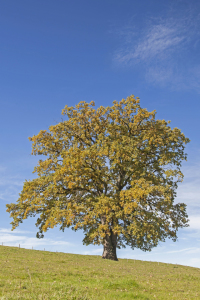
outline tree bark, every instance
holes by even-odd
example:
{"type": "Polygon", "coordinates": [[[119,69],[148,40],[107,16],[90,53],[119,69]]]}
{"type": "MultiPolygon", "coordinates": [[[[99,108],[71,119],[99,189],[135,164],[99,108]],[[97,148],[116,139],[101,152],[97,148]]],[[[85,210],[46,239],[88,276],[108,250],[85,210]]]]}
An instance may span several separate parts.
{"type": "MultiPolygon", "coordinates": [[[[110,229],[110,235],[107,234],[104,240],[103,247],[104,247],[103,250],[102,258],[104,259],[108,259],[118,261],[116,252],[117,240],[117,235],[112,232],[112,229],[110,229]]],[[[103,225],[104,223],[105,225],[105,219],[104,215],[101,219],[103,225]]]]}

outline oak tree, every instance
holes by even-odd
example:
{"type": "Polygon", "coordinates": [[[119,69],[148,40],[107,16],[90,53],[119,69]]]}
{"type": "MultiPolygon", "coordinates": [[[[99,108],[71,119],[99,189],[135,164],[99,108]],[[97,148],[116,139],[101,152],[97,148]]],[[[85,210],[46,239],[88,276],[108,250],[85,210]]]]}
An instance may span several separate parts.
{"type": "Polygon", "coordinates": [[[49,131],[41,130],[38,135],[29,138],[32,143],[32,154],[42,156],[34,170],[37,175],[35,179],[24,182],[23,188],[16,203],[7,204],[7,211],[13,219],[12,223],[12,230],[30,216],[37,216],[36,226],[39,227],[37,237],[42,238],[48,229],[58,225],[63,232],[65,228],[70,227],[74,230],[82,229],[85,234],[83,241],[84,245],[95,244],[103,244],[103,258],[117,260],[116,249],[129,245],[132,249],[137,248],[148,251],[167,238],[172,238],[173,242],[177,240],[177,232],[179,228],[189,226],[185,203],[175,203],[176,191],[179,182],[183,181],[183,174],[180,169],[182,161],[188,157],[184,152],[185,146],[189,141],[178,128],[171,129],[168,121],[155,119],[156,110],[149,112],[141,107],[139,98],[132,95],[126,99],[113,102],[113,106],[94,108],[94,102],[87,103],[82,101],[74,107],[65,106],[61,114],[67,118],[56,125],[49,127],[49,131]]]}

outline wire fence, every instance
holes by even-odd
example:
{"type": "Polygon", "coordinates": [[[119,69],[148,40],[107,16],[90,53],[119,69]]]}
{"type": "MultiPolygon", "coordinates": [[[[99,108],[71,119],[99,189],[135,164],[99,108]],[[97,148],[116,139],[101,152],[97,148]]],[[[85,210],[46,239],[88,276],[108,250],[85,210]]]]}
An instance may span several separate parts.
{"type": "MultiPolygon", "coordinates": [[[[21,247],[21,246],[19,243],[18,246],[7,245],[3,242],[2,241],[1,246],[16,247],[20,249],[20,248],[29,249],[27,248],[21,247]]],[[[39,249],[34,249],[33,245],[31,248],[32,250],[45,251],[45,248],[41,250],[39,249]]],[[[60,251],[55,250],[57,251],[46,250],[50,252],[56,252],[56,253],[60,251]]]]}

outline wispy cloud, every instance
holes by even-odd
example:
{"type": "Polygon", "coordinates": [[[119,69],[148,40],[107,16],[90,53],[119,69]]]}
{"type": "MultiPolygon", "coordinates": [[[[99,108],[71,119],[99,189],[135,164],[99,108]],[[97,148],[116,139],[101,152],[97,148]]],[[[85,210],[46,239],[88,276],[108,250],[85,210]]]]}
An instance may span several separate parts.
{"type": "Polygon", "coordinates": [[[20,186],[20,188],[23,184],[23,181],[16,177],[16,176],[12,176],[8,178],[1,178],[0,182],[0,186],[10,185],[11,184],[16,186],[20,186]]]}
{"type": "Polygon", "coordinates": [[[189,264],[190,264],[196,267],[200,266],[200,258],[190,258],[189,260],[189,264]]]}
{"type": "Polygon", "coordinates": [[[1,172],[0,173],[0,200],[2,200],[8,202],[14,201],[18,199],[19,193],[21,190],[23,185],[23,181],[24,181],[20,175],[16,176],[11,175],[1,172]]]}
{"type": "Polygon", "coordinates": [[[87,255],[93,255],[98,254],[103,252],[103,248],[99,248],[101,249],[97,249],[88,251],[84,251],[84,253],[82,254],[87,255]]]}
{"type": "Polygon", "coordinates": [[[180,32],[179,26],[175,26],[171,23],[166,22],[162,24],[153,25],[146,31],[144,31],[142,37],[135,44],[135,41],[130,41],[127,46],[119,50],[115,55],[115,60],[121,63],[129,64],[134,64],[142,61],[151,60],[158,57],[163,58],[167,53],[167,52],[175,50],[179,46],[186,40],[186,37],[183,30],[180,32]]]}
{"type": "MultiPolygon", "coordinates": [[[[184,180],[182,184],[181,182],[177,190],[177,202],[183,202],[187,204],[188,208],[189,217],[191,221],[191,225],[195,230],[194,223],[198,221],[196,217],[197,214],[200,214],[200,163],[197,159],[194,164],[191,162],[189,166],[185,165],[182,169],[184,176],[184,180]]],[[[199,157],[199,152],[198,151],[195,155],[195,159],[199,157]]],[[[199,224],[196,228],[200,228],[199,224]]]]}
{"type": "Polygon", "coordinates": [[[199,230],[200,232],[200,214],[196,215],[193,215],[189,216],[190,221],[189,222],[190,226],[189,228],[193,230],[199,230]]]}
{"type": "Polygon", "coordinates": [[[14,231],[9,230],[11,229],[4,228],[0,228],[0,232],[1,236],[3,234],[13,234],[11,233],[16,234],[24,234],[33,233],[30,231],[26,231],[17,229],[14,231]]]}
{"type": "Polygon", "coordinates": [[[196,247],[192,247],[188,248],[180,249],[177,250],[164,252],[167,254],[178,253],[184,252],[186,255],[186,253],[189,254],[193,254],[200,253],[200,248],[196,247]]]}
{"type": "Polygon", "coordinates": [[[9,184],[11,185],[3,185],[3,183],[0,187],[0,200],[2,200],[8,203],[9,202],[14,201],[14,202],[18,199],[19,195],[19,191],[20,192],[22,188],[22,184],[20,185],[15,185],[15,183],[13,182],[9,184]]]}
{"type": "MultiPolygon", "coordinates": [[[[18,198],[19,194],[22,190],[23,184],[27,175],[24,171],[24,163],[22,162],[18,162],[18,165],[17,172],[12,169],[8,167],[0,166],[0,200],[6,201],[7,202],[16,201],[18,198]]],[[[32,170],[29,170],[29,173],[28,178],[33,177],[32,170]]],[[[25,163],[26,166],[29,166],[28,163],[25,163]]],[[[32,161],[30,165],[32,166],[32,161]]]]}
{"type": "Polygon", "coordinates": [[[148,20],[145,26],[141,29],[133,25],[131,30],[131,25],[119,30],[120,42],[120,47],[115,52],[113,58],[114,63],[121,66],[137,68],[139,66],[143,73],[144,78],[149,82],[153,84],[165,85],[169,83],[172,88],[180,89],[181,88],[190,88],[195,89],[200,92],[200,61],[191,59],[193,52],[197,51],[200,45],[200,34],[199,30],[200,22],[200,16],[192,9],[189,14],[186,10],[180,15],[178,17],[175,13],[165,18],[153,18],[148,20]],[[124,34],[124,39],[122,38],[124,34]]]}
{"type": "Polygon", "coordinates": [[[17,230],[13,232],[6,228],[0,228],[0,244],[3,243],[4,245],[11,246],[19,246],[19,243],[21,247],[28,248],[32,247],[37,248],[37,247],[47,245],[48,247],[51,246],[74,246],[74,244],[64,241],[55,240],[48,238],[40,239],[36,239],[38,238],[27,236],[31,233],[29,231],[25,231],[17,230]]]}

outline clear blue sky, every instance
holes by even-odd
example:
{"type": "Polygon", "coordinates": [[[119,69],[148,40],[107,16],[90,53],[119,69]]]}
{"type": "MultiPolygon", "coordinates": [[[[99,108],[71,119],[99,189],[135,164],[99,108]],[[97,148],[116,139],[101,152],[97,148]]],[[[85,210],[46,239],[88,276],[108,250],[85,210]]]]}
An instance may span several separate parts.
{"type": "Polygon", "coordinates": [[[30,155],[31,147],[28,137],[38,133],[42,129],[47,129],[51,125],[61,121],[61,111],[66,104],[74,105],[81,101],[95,101],[97,107],[111,105],[113,100],[119,100],[133,94],[141,99],[141,106],[151,111],[156,110],[158,119],[171,120],[171,126],[180,128],[191,141],[187,146],[188,161],[183,164],[184,181],[179,187],[176,202],[185,202],[188,206],[187,210],[190,218],[190,228],[179,230],[179,241],[174,243],[170,240],[161,244],[150,253],[128,248],[118,251],[118,257],[176,263],[200,267],[200,117],[200,4],[199,0],[170,0],[166,1],[154,0],[134,0],[68,1],[10,0],[0,2],[0,87],[1,115],[0,120],[1,136],[0,153],[1,157],[0,168],[0,243],[16,246],[20,243],[22,247],[76,253],[101,255],[102,247],[82,245],[83,234],[79,231],[75,233],[69,229],[62,233],[56,228],[47,232],[44,239],[40,240],[34,238],[37,230],[34,224],[36,220],[32,219],[24,221],[17,230],[11,232],[11,221],[4,205],[16,201],[23,185],[24,180],[34,178],[32,172],[38,158],[30,155]]]}

